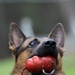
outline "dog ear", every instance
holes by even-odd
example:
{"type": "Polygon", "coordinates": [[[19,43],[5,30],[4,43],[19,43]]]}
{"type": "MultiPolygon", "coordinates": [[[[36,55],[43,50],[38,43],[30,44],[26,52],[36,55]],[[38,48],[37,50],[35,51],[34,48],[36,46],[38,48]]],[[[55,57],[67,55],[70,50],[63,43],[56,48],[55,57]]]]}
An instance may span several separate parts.
{"type": "Polygon", "coordinates": [[[60,23],[58,23],[53,29],[49,35],[48,37],[51,38],[56,41],[57,45],[57,47],[61,49],[62,48],[64,47],[65,35],[64,29],[62,24],[60,23]]]}
{"type": "Polygon", "coordinates": [[[9,47],[12,51],[13,50],[20,46],[22,43],[26,38],[26,37],[22,32],[18,26],[15,22],[13,22],[10,24],[9,35],[9,47]]]}

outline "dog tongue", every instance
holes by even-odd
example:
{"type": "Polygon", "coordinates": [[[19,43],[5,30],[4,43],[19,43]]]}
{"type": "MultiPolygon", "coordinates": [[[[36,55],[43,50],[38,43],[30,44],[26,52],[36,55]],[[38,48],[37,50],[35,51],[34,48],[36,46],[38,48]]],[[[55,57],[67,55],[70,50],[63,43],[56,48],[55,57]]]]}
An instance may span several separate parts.
{"type": "Polygon", "coordinates": [[[42,72],[43,69],[45,72],[50,72],[55,68],[56,64],[56,62],[54,58],[50,56],[41,57],[37,56],[32,56],[34,57],[30,58],[27,60],[25,65],[21,73],[21,75],[23,75],[24,70],[26,69],[30,72],[42,72]]]}

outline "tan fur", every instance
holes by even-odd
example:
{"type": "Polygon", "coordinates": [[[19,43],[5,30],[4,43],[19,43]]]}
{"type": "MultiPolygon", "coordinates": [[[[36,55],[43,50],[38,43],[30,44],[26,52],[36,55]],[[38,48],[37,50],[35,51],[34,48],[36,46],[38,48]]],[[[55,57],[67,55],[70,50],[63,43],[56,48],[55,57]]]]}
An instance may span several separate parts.
{"type": "MultiPolygon", "coordinates": [[[[26,61],[29,57],[33,51],[31,48],[30,49],[24,50],[19,56],[17,60],[17,62],[15,62],[14,68],[12,74],[13,75],[21,75],[21,72],[24,66],[26,61]]],[[[31,40],[35,39],[33,38],[29,38],[31,39],[27,39],[22,45],[20,49],[25,49],[31,40]]],[[[31,73],[26,70],[25,69],[24,75],[31,75],[31,73]]],[[[12,49],[13,48],[10,44],[10,48],[12,49]]],[[[14,55],[14,57],[15,57],[15,56],[14,55]]]]}
{"type": "MultiPolygon", "coordinates": [[[[58,61],[58,65],[56,67],[56,71],[57,69],[56,74],[57,75],[65,75],[65,74],[62,69],[62,64],[63,66],[62,61],[62,59],[59,53],[58,54],[58,59],[57,59],[58,61]]],[[[64,50],[66,49],[63,48],[61,49],[64,54],[64,50]]]]}
{"type": "MultiPolygon", "coordinates": [[[[25,51],[21,53],[18,58],[16,64],[15,62],[15,67],[14,67],[12,75],[20,75],[21,73],[21,71],[23,68],[27,59],[30,55],[31,54],[27,51],[25,51]]],[[[28,73],[24,75],[27,75],[28,74],[29,75],[29,72],[27,71],[25,72],[28,73]]]]}

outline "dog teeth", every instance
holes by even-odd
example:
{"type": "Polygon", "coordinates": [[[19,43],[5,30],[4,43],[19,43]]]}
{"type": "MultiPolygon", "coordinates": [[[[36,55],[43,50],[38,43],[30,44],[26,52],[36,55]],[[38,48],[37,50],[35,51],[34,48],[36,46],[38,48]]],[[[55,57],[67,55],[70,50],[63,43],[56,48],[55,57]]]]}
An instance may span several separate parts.
{"type": "Polygon", "coordinates": [[[54,70],[51,71],[53,72],[48,73],[44,71],[46,70],[42,69],[42,72],[45,74],[52,74],[56,71],[54,70]]]}

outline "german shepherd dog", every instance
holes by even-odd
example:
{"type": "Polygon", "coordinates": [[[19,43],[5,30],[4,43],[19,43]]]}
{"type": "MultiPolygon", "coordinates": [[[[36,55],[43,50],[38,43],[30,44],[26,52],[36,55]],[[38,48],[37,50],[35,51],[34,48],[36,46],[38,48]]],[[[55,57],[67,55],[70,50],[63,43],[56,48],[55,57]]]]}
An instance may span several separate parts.
{"type": "Polygon", "coordinates": [[[24,66],[27,59],[32,57],[36,55],[42,57],[49,55],[55,58],[56,62],[57,62],[56,64],[56,68],[51,73],[47,73],[44,71],[45,72],[35,73],[29,72],[26,70],[24,71],[24,75],[65,75],[62,69],[62,57],[64,52],[64,48],[65,34],[63,26],[61,23],[59,23],[53,28],[51,32],[48,36],[48,37],[39,38],[37,37],[26,37],[18,26],[15,22],[13,22],[10,24],[9,35],[9,47],[12,51],[12,53],[15,59],[15,63],[13,71],[11,75],[21,75],[21,72],[24,66]]]}

